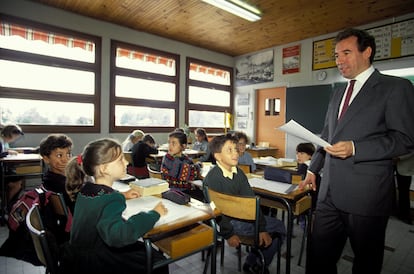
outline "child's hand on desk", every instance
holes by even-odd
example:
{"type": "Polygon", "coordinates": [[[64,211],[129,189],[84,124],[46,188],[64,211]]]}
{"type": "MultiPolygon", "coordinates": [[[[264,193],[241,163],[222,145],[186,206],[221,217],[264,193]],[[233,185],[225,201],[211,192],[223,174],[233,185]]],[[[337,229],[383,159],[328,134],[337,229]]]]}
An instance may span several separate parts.
{"type": "Polygon", "coordinates": [[[163,216],[166,215],[168,211],[167,209],[162,202],[159,202],[154,208],[153,210],[159,213],[161,215],[159,216],[163,216]]]}
{"type": "Polygon", "coordinates": [[[8,151],[7,149],[8,154],[11,155],[16,155],[19,153],[17,151],[9,149],[8,151]]]}
{"type": "Polygon", "coordinates": [[[238,236],[236,235],[231,236],[228,240],[227,238],[227,244],[228,242],[229,246],[233,247],[237,247],[239,246],[241,241],[240,240],[238,236]]]}
{"type": "Polygon", "coordinates": [[[316,175],[308,171],[304,180],[300,182],[299,187],[300,190],[303,190],[304,188],[309,187],[315,191],[316,191],[316,175]]]}
{"type": "Polygon", "coordinates": [[[132,199],[141,197],[140,193],[137,191],[133,189],[131,189],[125,192],[121,192],[125,197],[127,199],[132,199]]]}

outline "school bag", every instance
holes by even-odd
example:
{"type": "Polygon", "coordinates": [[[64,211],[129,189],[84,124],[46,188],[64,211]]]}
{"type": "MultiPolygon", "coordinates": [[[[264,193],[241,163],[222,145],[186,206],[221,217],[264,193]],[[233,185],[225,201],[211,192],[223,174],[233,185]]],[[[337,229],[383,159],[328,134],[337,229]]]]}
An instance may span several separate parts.
{"type": "Polygon", "coordinates": [[[9,236],[1,247],[0,252],[0,256],[7,256],[26,261],[35,265],[41,265],[41,264],[37,257],[31,237],[26,225],[26,216],[29,210],[34,204],[38,204],[40,212],[45,228],[53,234],[55,239],[56,244],[60,245],[68,241],[70,233],[70,228],[72,220],[72,216],[69,210],[67,218],[63,219],[63,216],[57,216],[54,212],[49,199],[53,192],[47,190],[42,186],[35,189],[27,191],[15,202],[10,211],[7,223],[9,228],[9,236]]]}

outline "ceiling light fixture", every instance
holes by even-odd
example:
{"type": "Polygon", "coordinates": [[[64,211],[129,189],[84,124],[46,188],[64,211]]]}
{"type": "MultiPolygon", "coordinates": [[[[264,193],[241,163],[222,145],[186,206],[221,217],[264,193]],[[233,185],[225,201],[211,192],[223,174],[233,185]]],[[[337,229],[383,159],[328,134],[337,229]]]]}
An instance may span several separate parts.
{"type": "Polygon", "coordinates": [[[215,6],[226,11],[245,19],[252,22],[257,21],[261,19],[261,11],[255,7],[241,0],[202,0],[202,1],[215,6]]]}

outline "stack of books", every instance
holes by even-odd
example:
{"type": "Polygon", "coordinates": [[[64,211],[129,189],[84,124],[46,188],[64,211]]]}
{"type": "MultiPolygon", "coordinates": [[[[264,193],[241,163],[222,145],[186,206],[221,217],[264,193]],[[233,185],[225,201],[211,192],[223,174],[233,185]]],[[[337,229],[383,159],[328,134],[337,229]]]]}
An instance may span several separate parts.
{"type": "Polygon", "coordinates": [[[147,178],[145,179],[136,180],[134,181],[129,183],[129,186],[134,189],[138,191],[142,197],[145,196],[156,195],[166,191],[169,190],[169,186],[168,182],[165,181],[160,179],[154,178],[147,178]]]}

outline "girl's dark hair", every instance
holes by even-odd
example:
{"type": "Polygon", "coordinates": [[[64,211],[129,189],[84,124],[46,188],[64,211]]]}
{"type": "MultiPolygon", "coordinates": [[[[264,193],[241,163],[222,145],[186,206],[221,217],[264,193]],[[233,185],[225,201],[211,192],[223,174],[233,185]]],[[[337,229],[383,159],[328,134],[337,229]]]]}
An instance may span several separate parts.
{"type": "Polygon", "coordinates": [[[58,148],[69,148],[71,149],[73,145],[71,138],[64,134],[51,134],[44,138],[41,142],[39,148],[39,153],[43,156],[49,156],[53,150],[54,150],[58,148]]]}
{"type": "Polygon", "coordinates": [[[362,52],[369,46],[372,50],[370,58],[370,63],[372,64],[374,60],[376,49],[375,37],[371,35],[367,32],[363,30],[355,29],[351,28],[343,31],[337,34],[335,41],[337,43],[341,41],[350,37],[355,36],[357,39],[358,49],[361,53],[362,52]]]}
{"type": "Polygon", "coordinates": [[[202,137],[204,141],[208,141],[208,139],[207,134],[205,129],[201,128],[197,128],[195,131],[197,135],[202,136],[202,137]]]}
{"type": "Polygon", "coordinates": [[[236,132],[233,133],[233,134],[236,139],[237,137],[237,140],[244,139],[248,144],[249,140],[247,136],[244,132],[238,131],[236,132]]]}
{"type": "Polygon", "coordinates": [[[187,145],[187,135],[184,133],[180,131],[174,131],[170,133],[168,137],[171,138],[176,138],[178,139],[180,144],[183,145],[187,145]]]}
{"type": "Polygon", "coordinates": [[[81,154],[72,158],[67,165],[65,170],[66,176],[66,189],[72,200],[75,200],[78,193],[84,184],[86,176],[96,176],[98,171],[97,167],[102,164],[110,163],[120,157],[122,153],[122,147],[116,139],[104,138],[88,143],[81,154]]]}
{"type": "Polygon", "coordinates": [[[311,156],[314,154],[315,150],[315,148],[313,144],[311,143],[301,143],[297,145],[296,151],[299,152],[303,152],[311,156]]]}
{"type": "Polygon", "coordinates": [[[24,135],[23,131],[22,130],[19,125],[14,124],[10,124],[1,127],[1,136],[8,138],[10,138],[14,135],[24,135]]]}
{"type": "Polygon", "coordinates": [[[238,139],[233,135],[231,134],[228,134],[224,135],[220,135],[215,137],[210,141],[209,145],[212,156],[213,155],[216,153],[220,153],[221,152],[224,145],[227,141],[231,141],[232,143],[237,144],[238,139]]]}
{"type": "Polygon", "coordinates": [[[144,143],[149,142],[151,144],[155,144],[155,140],[154,139],[150,134],[146,134],[146,136],[145,134],[142,140],[144,143]]]}

